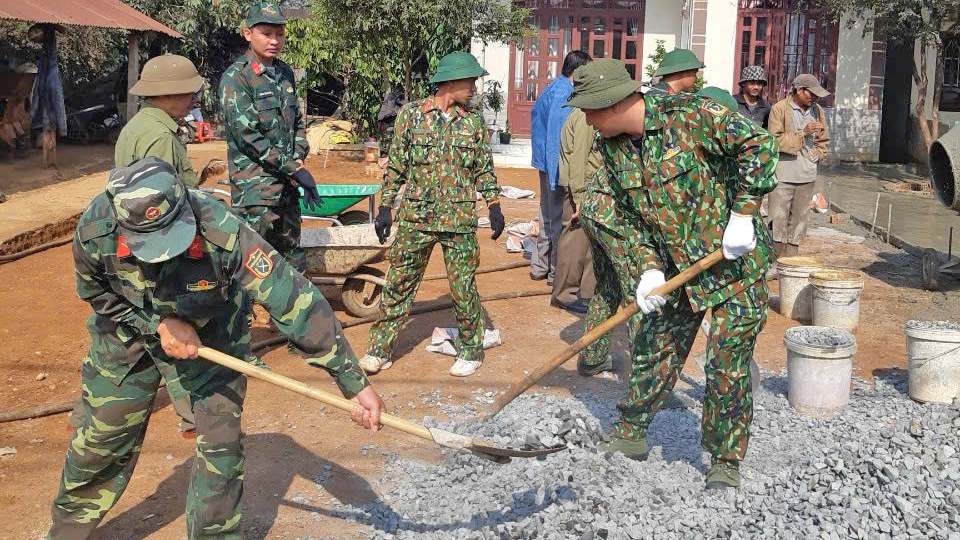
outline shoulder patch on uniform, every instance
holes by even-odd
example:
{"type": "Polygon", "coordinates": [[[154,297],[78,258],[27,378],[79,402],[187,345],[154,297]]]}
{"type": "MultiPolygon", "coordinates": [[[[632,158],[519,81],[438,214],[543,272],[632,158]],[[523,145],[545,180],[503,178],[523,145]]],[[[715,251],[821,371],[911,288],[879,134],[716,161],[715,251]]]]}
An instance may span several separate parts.
{"type": "Polygon", "coordinates": [[[714,115],[718,116],[726,114],[729,112],[729,109],[722,105],[711,100],[706,100],[701,103],[701,108],[714,115]]]}
{"type": "Polygon", "coordinates": [[[257,247],[248,254],[245,260],[244,266],[250,274],[259,279],[264,279],[269,276],[273,269],[273,262],[261,248],[257,247]]]}
{"type": "Polygon", "coordinates": [[[82,225],[77,228],[77,234],[81,242],[85,242],[92,239],[104,236],[113,232],[116,227],[116,223],[113,217],[111,216],[82,225]]]}

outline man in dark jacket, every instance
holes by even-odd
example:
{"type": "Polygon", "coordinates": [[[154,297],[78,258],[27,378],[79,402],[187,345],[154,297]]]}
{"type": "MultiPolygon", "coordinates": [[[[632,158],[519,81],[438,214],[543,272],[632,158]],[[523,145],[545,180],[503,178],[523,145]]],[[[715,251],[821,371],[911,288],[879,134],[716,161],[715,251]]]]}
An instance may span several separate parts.
{"type": "Polygon", "coordinates": [[[762,97],[767,83],[763,66],[747,66],[742,69],[739,85],[742,91],[733,97],[739,105],[740,114],[756,122],[766,129],[771,108],[771,104],[762,97]]]}

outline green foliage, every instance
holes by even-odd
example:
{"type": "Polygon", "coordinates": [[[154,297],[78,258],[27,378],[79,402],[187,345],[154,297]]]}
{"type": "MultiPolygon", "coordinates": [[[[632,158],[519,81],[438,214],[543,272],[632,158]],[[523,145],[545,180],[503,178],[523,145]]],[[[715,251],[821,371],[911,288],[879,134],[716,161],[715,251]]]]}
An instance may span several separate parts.
{"type": "MultiPolygon", "coordinates": [[[[657,40],[655,50],[647,58],[652,62],[644,68],[648,77],[651,79],[655,77],[655,73],[660,66],[666,53],[665,44],[665,40],[657,40]]],[[[691,90],[691,93],[699,92],[706,84],[705,80],[700,72],[698,74],[694,86],[691,90]]]]}
{"type": "Polygon", "coordinates": [[[503,129],[502,132],[506,134],[511,134],[509,120],[507,120],[503,129]]]}
{"type": "Polygon", "coordinates": [[[482,100],[482,104],[494,112],[494,124],[498,123],[498,117],[499,113],[503,108],[505,102],[505,98],[501,88],[500,82],[495,80],[486,81],[486,88],[483,94],[482,100]]]}

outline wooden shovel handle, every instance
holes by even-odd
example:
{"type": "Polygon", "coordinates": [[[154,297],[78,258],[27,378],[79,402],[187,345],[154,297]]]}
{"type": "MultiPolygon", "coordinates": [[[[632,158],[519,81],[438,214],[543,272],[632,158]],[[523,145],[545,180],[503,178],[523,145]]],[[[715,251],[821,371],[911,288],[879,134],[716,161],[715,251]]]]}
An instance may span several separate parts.
{"type": "MultiPolygon", "coordinates": [[[[626,321],[640,310],[636,302],[632,302],[560,352],[549,361],[528,374],[525,378],[511,386],[508,390],[495,401],[492,411],[488,414],[487,418],[492,417],[515,398],[587,346],[618,325],[626,321]]],[[[701,272],[711,267],[723,259],[722,249],[717,249],[649,293],[654,296],[664,296],[681,287],[701,272]]]]}
{"type": "MultiPolygon", "coordinates": [[[[313,387],[291,378],[261,368],[211,348],[205,347],[198,347],[198,355],[205,359],[236,371],[332,406],[348,412],[352,411],[357,404],[353,401],[313,387]]],[[[386,413],[381,413],[380,421],[382,425],[394,428],[425,439],[433,441],[432,435],[426,427],[386,413]]]]}

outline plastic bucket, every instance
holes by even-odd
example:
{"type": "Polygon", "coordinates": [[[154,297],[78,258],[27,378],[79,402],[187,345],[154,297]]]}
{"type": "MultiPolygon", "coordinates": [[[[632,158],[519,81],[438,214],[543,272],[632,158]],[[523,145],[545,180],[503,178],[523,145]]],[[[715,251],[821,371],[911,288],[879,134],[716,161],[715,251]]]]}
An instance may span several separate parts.
{"type": "Polygon", "coordinates": [[[905,327],[908,373],[908,394],[912,399],[923,402],[933,402],[950,403],[955,397],[960,396],[960,330],[929,328],[923,328],[911,320],[905,327]]]}
{"type": "Polygon", "coordinates": [[[860,295],[864,286],[863,276],[859,272],[837,269],[825,269],[815,271],[810,274],[809,280],[812,287],[812,323],[816,326],[828,326],[852,331],[856,329],[859,321],[860,301],[860,295]]]}
{"type": "Polygon", "coordinates": [[[805,326],[788,329],[784,338],[784,344],[787,350],[788,400],[792,407],[802,413],[814,416],[822,416],[829,415],[847,406],[849,402],[852,368],[852,360],[857,348],[854,336],[847,331],[831,327],[805,326]],[[840,344],[820,344],[806,336],[814,335],[823,336],[828,342],[832,337],[840,344]]]}
{"type": "Polygon", "coordinates": [[[809,277],[812,272],[823,269],[823,262],[815,257],[797,256],[780,258],[777,262],[778,276],[780,284],[780,313],[785,316],[801,322],[810,322],[812,318],[812,288],[809,282],[809,277]]]}

